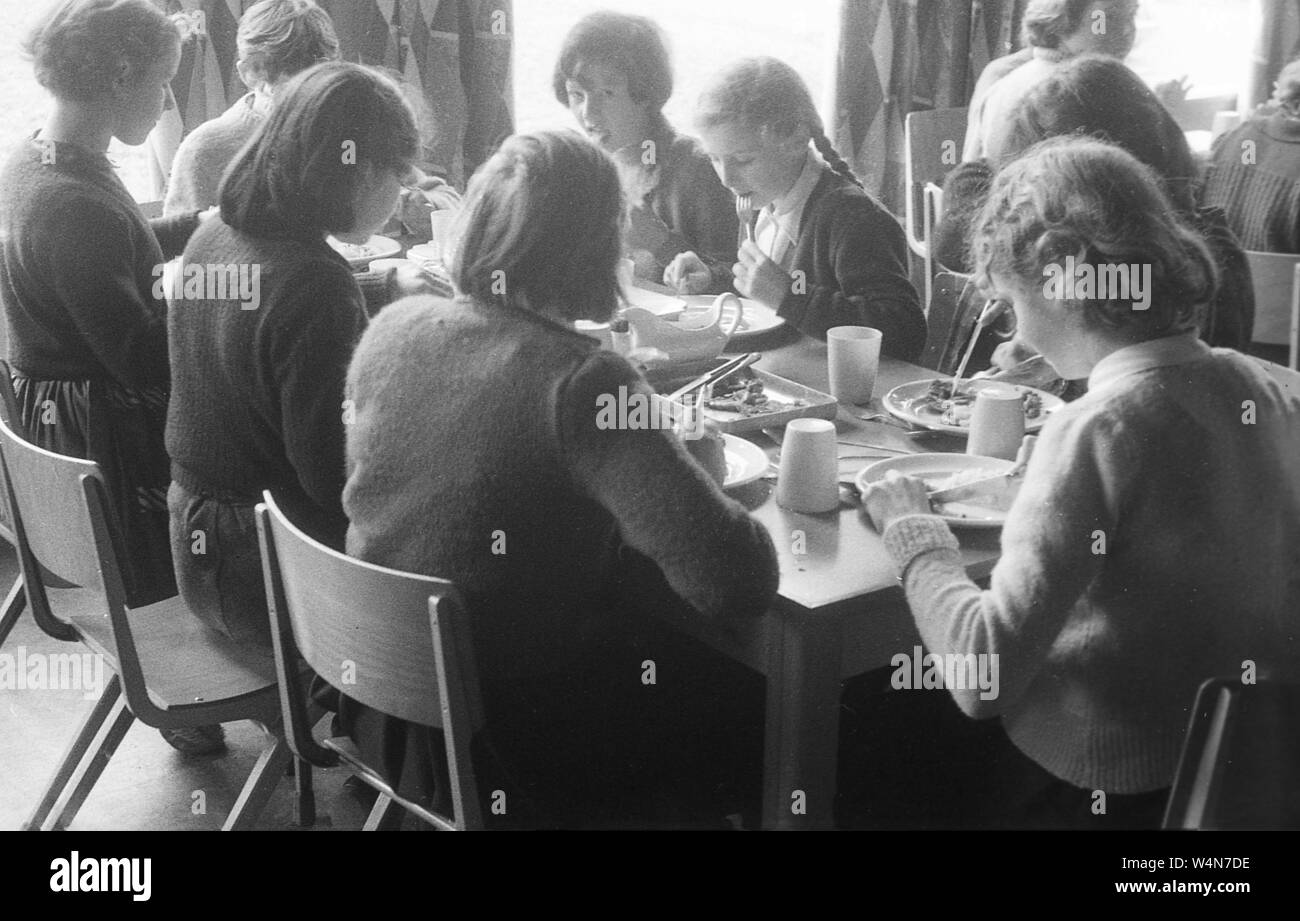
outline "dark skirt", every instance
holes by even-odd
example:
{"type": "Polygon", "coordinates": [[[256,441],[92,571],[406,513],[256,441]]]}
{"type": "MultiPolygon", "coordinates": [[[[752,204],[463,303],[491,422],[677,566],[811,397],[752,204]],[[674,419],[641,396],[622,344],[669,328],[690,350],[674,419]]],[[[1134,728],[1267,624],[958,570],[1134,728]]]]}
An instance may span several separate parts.
{"type": "Polygon", "coordinates": [[[15,374],[13,381],[20,417],[28,439],[48,451],[97,462],[105,477],[114,524],[119,530],[125,559],[119,560],[129,607],[136,607],[174,596],[176,591],[169,539],[166,493],[170,478],[169,462],[163,442],[169,392],[163,387],[137,389],[124,387],[112,380],[37,380],[15,374]]]}

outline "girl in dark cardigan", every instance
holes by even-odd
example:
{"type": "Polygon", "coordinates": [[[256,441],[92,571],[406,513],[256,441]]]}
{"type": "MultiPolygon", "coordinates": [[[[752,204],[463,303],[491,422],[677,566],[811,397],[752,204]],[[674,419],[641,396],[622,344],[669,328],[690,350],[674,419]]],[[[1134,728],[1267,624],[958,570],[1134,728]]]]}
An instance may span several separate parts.
{"type": "MultiPolygon", "coordinates": [[[[621,213],[618,176],[607,155],[574,132],[510,138],[470,184],[453,273],[460,299],[410,298],[377,316],[357,348],[347,380],[356,420],[348,429],[348,552],[372,563],[452,579],[468,601],[483,688],[487,729],[474,756],[481,794],[504,790],[505,815],[488,799],[483,812],[490,823],[515,826],[670,825],[723,816],[757,800],[763,701],[762,678],[660,627],[664,614],[719,626],[761,614],[777,590],[776,560],[768,534],[691,459],[677,437],[659,428],[610,426],[599,414],[603,398],[646,396],[646,381],[622,358],[574,330],[575,320],[607,321],[616,306],[621,213]]],[[[344,699],[339,722],[401,791],[443,805],[447,794],[441,733],[403,723],[344,699]]]]}
{"type": "MultiPolygon", "coordinates": [[[[228,169],[220,188],[221,216],[195,234],[184,254],[185,268],[226,267],[253,284],[236,292],[230,285],[185,287],[169,316],[173,394],[165,435],[173,466],[169,497],[174,562],[181,592],[191,609],[210,626],[240,641],[272,648],[253,508],[269,488],[299,525],[323,541],[340,547],[346,527],[340,500],[343,483],[343,378],[354,345],[366,323],[363,295],[345,260],[325,242],[328,233],[350,242],[363,242],[390,217],[419,144],[414,117],[395,83],[377,72],[356,64],[329,62],[300,73],[283,89],[281,101],[228,169]]],[[[415,275],[396,275],[394,295],[429,290],[415,275]]]]}
{"type": "Polygon", "coordinates": [[[15,149],[0,173],[0,285],[21,424],[28,438],[51,451],[96,461],[105,473],[125,552],[122,568],[129,605],[154,603],[176,594],[168,545],[165,495],[169,473],[162,432],[168,397],[166,302],[154,285],[164,260],[178,254],[199,221],[195,211],[150,223],[104,156],[112,138],[141,145],[171,99],[169,85],[180,60],[180,36],[173,24],[146,0],[74,0],[54,6],[25,41],[39,81],[53,95],[53,111],[36,137],[15,149]]]}
{"type": "MultiPolygon", "coordinates": [[[[830,326],[861,325],[881,329],[885,354],[909,360],[918,357],[926,340],[926,324],[915,289],[909,280],[905,237],[896,219],[864,191],[850,168],[831,145],[807,88],[792,67],[771,57],[742,60],[717,76],[701,98],[696,118],[703,145],[724,185],[757,212],[757,223],[742,246],[730,280],[738,292],[769,306],[801,332],[823,340],[830,326]]],[[[681,255],[669,269],[680,276],[699,271],[703,263],[693,252],[681,255]]]]}

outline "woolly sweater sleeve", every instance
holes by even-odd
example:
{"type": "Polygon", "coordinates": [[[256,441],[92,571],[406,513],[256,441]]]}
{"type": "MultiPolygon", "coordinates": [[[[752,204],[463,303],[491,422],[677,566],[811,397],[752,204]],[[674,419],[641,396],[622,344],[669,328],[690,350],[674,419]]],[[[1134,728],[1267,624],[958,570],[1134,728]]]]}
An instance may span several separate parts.
{"type": "Polygon", "coordinates": [[[672,433],[656,428],[602,427],[597,417],[601,395],[615,395],[625,386],[629,401],[636,395],[649,399],[650,387],[623,359],[609,352],[596,352],[557,387],[554,399],[560,447],[577,489],[607,510],[615,520],[624,542],[657,564],[675,592],[710,620],[729,620],[757,616],[771,604],[779,583],[775,551],[765,529],[739,504],[725,496],[707,473],[696,464],[672,433]]]}
{"type": "Polygon", "coordinates": [[[981,591],[965,574],[955,539],[942,519],[932,515],[907,516],[891,522],[883,538],[902,576],[907,597],[927,650],[940,655],[997,654],[1001,676],[1000,695],[991,700],[982,700],[979,689],[949,689],[964,712],[976,718],[993,717],[1015,705],[1041,670],[1074,605],[1100,572],[1105,558],[1099,539],[1114,541],[1125,481],[1120,472],[1138,468],[1131,435],[1124,439],[1115,420],[1076,411],[1077,403],[1045,426],[1020,492],[1011,509],[1002,536],[1002,555],[993,572],[989,590],[981,591]]]}

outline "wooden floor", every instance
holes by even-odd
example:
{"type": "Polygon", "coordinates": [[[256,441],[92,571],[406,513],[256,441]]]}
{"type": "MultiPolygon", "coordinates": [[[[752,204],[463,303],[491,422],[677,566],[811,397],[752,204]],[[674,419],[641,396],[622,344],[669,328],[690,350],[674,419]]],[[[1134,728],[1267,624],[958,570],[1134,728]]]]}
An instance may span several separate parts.
{"type": "MultiPolygon", "coordinates": [[[[219,830],[263,746],[264,732],[249,722],[226,724],[228,752],[218,756],[190,756],[179,753],[164,742],[156,730],[134,723],[71,826],[75,830],[219,830]]],[[[19,829],[38,800],[64,751],[94,703],[82,690],[0,689],[0,830],[19,829]]],[[[366,809],[341,788],[346,774],[340,770],[314,771],[318,815],[315,829],[360,829],[366,809]]],[[[85,647],[53,640],[40,631],[27,611],[0,650],[0,655],[18,656],[22,646],[27,654],[82,653],[85,647]]],[[[284,778],[258,825],[262,829],[294,829],[291,818],[292,778],[284,778]]],[[[17,568],[12,549],[5,545],[0,553],[0,598],[12,583],[17,568]]]]}

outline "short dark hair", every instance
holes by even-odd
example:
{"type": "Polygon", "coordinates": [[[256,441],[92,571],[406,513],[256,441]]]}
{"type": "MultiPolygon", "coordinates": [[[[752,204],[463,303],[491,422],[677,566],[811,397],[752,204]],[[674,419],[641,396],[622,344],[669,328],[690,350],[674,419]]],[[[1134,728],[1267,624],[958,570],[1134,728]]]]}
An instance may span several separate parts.
{"type": "Polygon", "coordinates": [[[148,0],[62,0],[39,19],[24,41],[23,50],[32,61],[37,81],[56,97],[91,102],[102,98],[112,83],[123,60],[134,66],[147,66],[160,60],[170,50],[179,50],[181,37],[177,26],[148,0]]]}
{"type": "Polygon", "coordinates": [[[355,219],[353,205],[364,167],[407,172],[419,153],[419,138],[414,115],[399,87],[391,79],[373,68],[346,62],[328,62],[314,66],[292,78],[278,97],[270,115],[226,169],[219,192],[222,219],[231,226],[255,235],[312,236],[351,229],[355,219]]]}
{"type": "Polygon", "coordinates": [[[971,230],[976,282],[988,290],[994,273],[1029,285],[1042,285],[1047,269],[1072,257],[1095,268],[1114,264],[1145,265],[1151,268],[1151,302],[1146,310],[1134,310],[1130,300],[1100,298],[1081,300],[1077,306],[1095,326],[1133,331],[1145,340],[1195,328],[1216,291],[1219,274],[1203,239],[1178,218],[1153,171],[1122,148],[1090,137],[1056,137],[1038,144],[1002,168],[996,176],[987,201],[971,230]]]}
{"type": "Polygon", "coordinates": [[[630,97],[636,102],[647,102],[653,112],[659,112],[671,96],[673,88],[673,76],[667,40],[661,28],[648,17],[603,11],[587,15],[573,27],[565,38],[553,75],[553,90],[556,99],[565,106],[568,100],[566,83],[573,78],[580,65],[596,63],[616,69],[627,76],[630,97]]]}
{"type": "Polygon", "coordinates": [[[564,130],[509,137],[493,157],[471,178],[458,221],[458,236],[451,274],[458,290],[482,303],[532,310],[555,319],[608,321],[619,302],[617,266],[621,254],[624,210],[618,175],[613,162],[600,148],[576,132],[564,130]]]}

